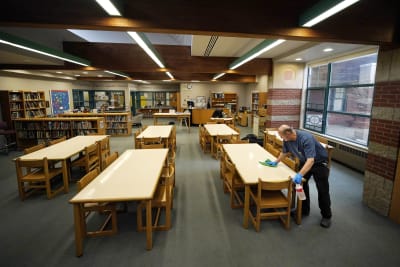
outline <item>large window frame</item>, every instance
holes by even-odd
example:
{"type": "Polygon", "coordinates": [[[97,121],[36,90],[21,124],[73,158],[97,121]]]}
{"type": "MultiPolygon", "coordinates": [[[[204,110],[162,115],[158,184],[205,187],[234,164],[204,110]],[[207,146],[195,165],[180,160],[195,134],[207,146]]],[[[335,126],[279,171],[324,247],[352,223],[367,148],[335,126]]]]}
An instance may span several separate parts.
{"type": "Polygon", "coordinates": [[[307,82],[303,128],[321,134],[331,136],[338,139],[359,145],[368,146],[369,125],[371,116],[376,66],[377,52],[364,55],[343,60],[332,61],[327,63],[307,67],[307,82]]]}

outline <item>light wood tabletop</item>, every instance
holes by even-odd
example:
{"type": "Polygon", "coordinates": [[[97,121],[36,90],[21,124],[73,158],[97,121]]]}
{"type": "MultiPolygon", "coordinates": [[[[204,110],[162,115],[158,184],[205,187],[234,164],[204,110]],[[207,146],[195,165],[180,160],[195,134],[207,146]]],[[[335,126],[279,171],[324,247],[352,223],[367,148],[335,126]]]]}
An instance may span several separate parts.
{"type": "Polygon", "coordinates": [[[214,144],[216,136],[221,135],[234,135],[238,136],[240,134],[239,133],[230,127],[225,124],[205,124],[204,127],[209,135],[211,136],[211,155],[214,155],[215,153],[214,148],[214,144]]]}
{"type": "Polygon", "coordinates": [[[169,138],[172,131],[173,126],[171,125],[149,125],[146,129],[137,136],[137,138],[154,138],[158,137],[165,138],[169,138]]]}
{"type": "Polygon", "coordinates": [[[98,202],[122,202],[127,201],[142,200],[146,201],[146,247],[149,251],[152,247],[151,202],[159,180],[168,153],[168,149],[131,149],[126,151],[101,173],[89,184],[73,197],[70,201],[74,206],[75,237],[76,247],[76,255],[80,257],[83,253],[83,235],[82,222],[84,219],[81,211],[83,203],[98,202]]]}
{"type": "MultiPolygon", "coordinates": [[[[231,161],[234,163],[237,171],[245,185],[245,193],[244,210],[243,227],[248,228],[249,211],[250,203],[249,194],[251,185],[257,184],[259,178],[264,181],[282,181],[287,180],[295,175],[296,173],[282,162],[276,167],[271,167],[265,166],[259,163],[261,161],[265,162],[268,158],[272,161],[276,160],[276,158],[262,147],[255,143],[250,143],[248,144],[224,144],[223,147],[231,161]]],[[[297,213],[301,212],[301,201],[298,200],[298,206],[297,213]]],[[[301,224],[301,217],[297,216],[297,223],[301,224]]]]}
{"type": "Polygon", "coordinates": [[[186,119],[187,124],[186,125],[187,128],[190,133],[191,122],[191,118],[190,120],[191,114],[190,112],[159,112],[157,113],[153,113],[154,125],[157,125],[157,122],[158,118],[176,118],[179,122],[179,119],[186,119]]]}
{"type": "Polygon", "coordinates": [[[67,161],[73,156],[84,150],[86,146],[91,145],[106,138],[109,135],[88,135],[86,136],[77,136],[58,143],[44,148],[36,151],[19,157],[20,160],[39,160],[45,157],[49,160],[54,160],[61,161],[63,170],[64,191],[67,192],[69,191],[69,177],[70,175],[67,161]]]}

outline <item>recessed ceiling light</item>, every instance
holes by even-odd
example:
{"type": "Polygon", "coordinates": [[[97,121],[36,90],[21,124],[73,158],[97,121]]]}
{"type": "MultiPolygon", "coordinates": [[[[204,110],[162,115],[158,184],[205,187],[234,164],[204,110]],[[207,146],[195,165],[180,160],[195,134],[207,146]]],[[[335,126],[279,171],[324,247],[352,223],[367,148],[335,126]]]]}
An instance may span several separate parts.
{"type": "Polygon", "coordinates": [[[326,48],[322,50],[325,52],[330,52],[334,50],[331,48],[326,48]]]}
{"type": "Polygon", "coordinates": [[[304,60],[301,58],[297,58],[294,60],[299,61],[304,60]]]}
{"type": "Polygon", "coordinates": [[[55,72],[58,74],[62,74],[64,72],[60,71],[55,72]]]}
{"type": "Polygon", "coordinates": [[[75,74],[74,76],[79,77],[80,75],[79,74],[75,74]]]}
{"type": "Polygon", "coordinates": [[[89,74],[88,73],[87,71],[85,71],[81,73],[85,74],[89,74]]]}

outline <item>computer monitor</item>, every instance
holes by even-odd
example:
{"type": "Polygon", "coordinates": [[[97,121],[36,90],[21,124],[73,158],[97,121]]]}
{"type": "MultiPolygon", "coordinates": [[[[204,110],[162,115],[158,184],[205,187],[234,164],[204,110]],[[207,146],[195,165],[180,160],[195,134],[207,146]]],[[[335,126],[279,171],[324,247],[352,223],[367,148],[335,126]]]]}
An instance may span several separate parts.
{"type": "Polygon", "coordinates": [[[188,100],[187,103],[188,108],[193,108],[194,106],[194,101],[188,100]]]}

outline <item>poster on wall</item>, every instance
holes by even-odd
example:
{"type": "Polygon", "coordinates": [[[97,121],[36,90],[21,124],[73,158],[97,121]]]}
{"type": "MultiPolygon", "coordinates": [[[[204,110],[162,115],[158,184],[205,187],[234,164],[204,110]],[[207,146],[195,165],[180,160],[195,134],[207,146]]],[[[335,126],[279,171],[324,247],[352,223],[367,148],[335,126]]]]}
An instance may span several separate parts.
{"type": "Polygon", "coordinates": [[[50,93],[51,104],[52,110],[52,114],[55,114],[53,115],[64,113],[64,112],[69,110],[69,97],[68,90],[51,90],[50,93]]]}

